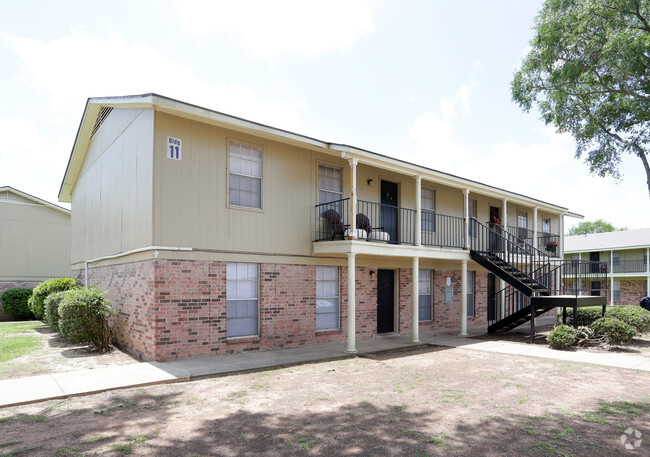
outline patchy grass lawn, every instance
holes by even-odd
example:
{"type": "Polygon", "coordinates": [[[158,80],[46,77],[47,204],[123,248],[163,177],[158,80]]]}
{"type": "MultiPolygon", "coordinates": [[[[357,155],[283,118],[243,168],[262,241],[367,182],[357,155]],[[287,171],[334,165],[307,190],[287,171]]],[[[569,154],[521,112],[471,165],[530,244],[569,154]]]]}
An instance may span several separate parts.
{"type": "Polygon", "coordinates": [[[25,321],[20,322],[6,322],[0,323],[0,362],[3,362],[33,353],[43,348],[43,342],[41,336],[36,330],[40,328],[44,328],[46,325],[39,321],[25,321]]]}
{"type": "Polygon", "coordinates": [[[102,366],[129,363],[133,363],[134,359],[128,355],[118,350],[108,353],[101,353],[93,351],[82,345],[72,344],[68,342],[42,322],[38,321],[21,321],[19,322],[0,322],[0,379],[16,378],[46,374],[56,372],[71,371],[102,366]]]}
{"type": "Polygon", "coordinates": [[[521,455],[537,457],[566,456],[650,456],[650,375],[646,372],[454,348],[426,347],[384,353],[372,356],[303,365],[183,383],[160,385],[105,393],[0,410],[0,455],[50,456],[54,455],[215,456],[371,455],[376,456],[488,456],[521,455]],[[637,431],[643,440],[635,449],[637,431]]]}

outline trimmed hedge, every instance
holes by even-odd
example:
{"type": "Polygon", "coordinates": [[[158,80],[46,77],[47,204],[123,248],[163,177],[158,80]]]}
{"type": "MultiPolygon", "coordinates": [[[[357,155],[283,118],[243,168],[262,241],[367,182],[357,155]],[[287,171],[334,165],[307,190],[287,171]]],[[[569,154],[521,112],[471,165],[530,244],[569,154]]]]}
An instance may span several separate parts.
{"type": "Polygon", "coordinates": [[[572,346],[576,343],[576,338],[577,330],[572,327],[568,325],[561,324],[557,326],[551,331],[547,337],[547,340],[550,346],[555,349],[560,349],[572,346]]]}
{"type": "Polygon", "coordinates": [[[5,313],[11,316],[21,319],[33,319],[34,315],[31,310],[28,303],[29,299],[32,295],[32,289],[26,288],[15,288],[4,291],[0,297],[2,303],[2,307],[5,313]]]}
{"type": "Polygon", "coordinates": [[[607,309],[606,316],[616,318],[635,328],[638,333],[643,333],[649,329],[650,329],[650,311],[636,305],[624,305],[613,307],[607,309]]]}
{"type": "MultiPolygon", "coordinates": [[[[590,306],[588,307],[582,307],[577,309],[577,326],[590,326],[593,322],[602,317],[602,306],[590,306]]],[[[567,324],[572,326],[573,322],[573,308],[567,308],[567,324]]],[[[558,317],[561,319],[562,315],[561,313],[558,317]]]]}
{"type": "Polygon", "coordinates": [[[48,325],[55,331],[59,332],[59,310],[58,310],[60,303],[64,300],[65,296],[69,291],[64,291],[51,294],[46,298],[44,303],[45,313],[45,320],[48,325]]]}
{"type": "Polygon", "coordinates": [[[74,343],[86,343],[101,351],[107,351],[111,350],[110,341],[111,331],[108,323],[113,311],[104,293],[96,288],[76,288],[65,293],[63,299],[58,308],[59,318],[59,330],[63,337],[74,343]]]}
{"type": "Polygon", "coordinates": [[[33,293],[29,300],[29,306],[35,317],[40,320],[45,320],[45,299],[51,294],[80,287],[81,287],[74,278],[55,278],[42,282],[34,288],[33,293]]]}
{"type": "Polygon", "coordinates": [[[630,342],[637,333],[636,329],[630,325],[614,317],[604,317],[594,322],[591,327],[595,335],[604,337],[606,344],[617,346],[623,343],[630,342]]]}

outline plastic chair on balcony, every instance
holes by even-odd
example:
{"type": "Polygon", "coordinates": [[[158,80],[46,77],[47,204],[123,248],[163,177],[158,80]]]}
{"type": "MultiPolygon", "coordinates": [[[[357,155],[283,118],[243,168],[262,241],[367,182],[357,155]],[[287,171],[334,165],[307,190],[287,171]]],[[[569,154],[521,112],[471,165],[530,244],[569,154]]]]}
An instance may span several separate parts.
{"type": "Polygon", "coordinates": [[[331,240],[334,240],[335,236],[339,236],[343,239],[344,238],[345,228],[342,219],[340,215],[337,211],[333,209],[328,209],[323,215],[328,222],[329,228],[332,235],[331,240]]]}
{"type": "Polygon", "coordinates": [[[370,241],[381,241],[386,242],[390,241],[390,237],[388,233],[384,231],[384,227],[375,227],[373,228],[368,217],[360,212],[356,217],[356,222],[357,228],[366,232],[367,234],[366,238],[370,241]]]}

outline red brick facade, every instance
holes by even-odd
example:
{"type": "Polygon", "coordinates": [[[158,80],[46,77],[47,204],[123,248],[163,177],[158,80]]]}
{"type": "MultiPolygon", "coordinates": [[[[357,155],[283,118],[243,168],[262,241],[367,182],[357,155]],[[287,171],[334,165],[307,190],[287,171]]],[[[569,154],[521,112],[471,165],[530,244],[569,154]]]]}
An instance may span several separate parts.
{"type": "MultiPolygon", "coordinates": [[[[345,340],[347,316],[347,267],[340,267],[340,329],[332,331],[316,331],[316,266],[283,264],[259,264],[259,336],[251,338],[226,338],[226,263],[213,261],[152,260],[141,262],[89,269],[89,283],[107,291],[109,299],[114,307],[113,330],[117,344],[148,359],[164,360],[195,356],[289,347],[345,340]]],[[[460,271],[434,271],[434,321],[420,324],[422,329],[460,327],[460,271]],[[447,277],[451,277],[454,289],[453,302],[444,303],[444,288],[447,277]]],[[[357,338],[362,339],[377,336],[377,269],[361,267],[356,269],[356,318],[357,338]]],[[[396,286],[399,296],[397,332],[404,334],[411,333],[412,269],[400,269],[396,286]]],[[[475,289],[476,317],[469,318],[469,325],[484,325],[486,321],[487,272],[477,272],[475,289]]]]}
{"type": "Polygon", "coordinates": [[[641,299],[647,295],[646,287],[647,283],[647,279],[620,279],[620,300],[614,300],[614,304],[621,304],[638,305],[641,299]]]}

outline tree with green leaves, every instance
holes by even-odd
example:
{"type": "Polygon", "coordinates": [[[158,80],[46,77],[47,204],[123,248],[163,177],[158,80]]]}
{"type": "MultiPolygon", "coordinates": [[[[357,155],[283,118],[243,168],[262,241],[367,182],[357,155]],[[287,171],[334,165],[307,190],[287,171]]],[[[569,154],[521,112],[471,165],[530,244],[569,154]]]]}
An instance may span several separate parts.
{"type": "Polygon", "coordinates": [[[617,228],[610,223],[601,219],[594,221],[589,221],[581,222],[576,226],[569,229],[566,236],[581,235],[609,232],[627,230],[626,226],[622,228],[617,228]]]}
{"type": "Polygon", "coordinates": [[[571,133],[577,142],[576,158],[584,157],[592,173],[621,180],[619,165],[624,154],[632,154],[640,159],[646,172],[648,191],[650,195],[650,166],[648,160],[648,150],[650,139],[650,0],[546,0],[538,16],[534,29],[536,33],[530,44],[531,48],[511,83],[512,99],[527,113],[535,103],[546,125],[553,124],[558,131],[571,133]]]}

